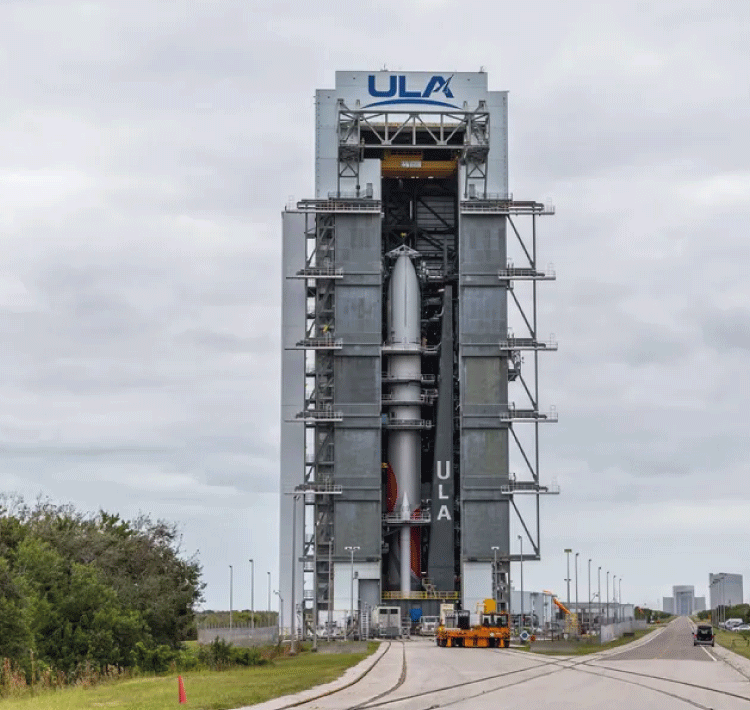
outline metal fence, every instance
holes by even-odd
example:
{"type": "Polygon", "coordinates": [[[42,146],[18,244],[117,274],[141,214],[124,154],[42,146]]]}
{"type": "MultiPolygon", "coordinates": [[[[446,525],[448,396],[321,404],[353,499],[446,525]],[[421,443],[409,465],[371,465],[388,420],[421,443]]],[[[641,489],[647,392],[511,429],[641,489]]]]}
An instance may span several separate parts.
{"type": "Polygon", "coordinates": [[[277,626],[254,628],[249,625],[235,625],[231,628],[224,626],[204,626],[198,628],[198,642],[202,644],[208,644],[219,638],[238,647],[248,647],[277,644],[279,640],[279,635],[277,626]]]}

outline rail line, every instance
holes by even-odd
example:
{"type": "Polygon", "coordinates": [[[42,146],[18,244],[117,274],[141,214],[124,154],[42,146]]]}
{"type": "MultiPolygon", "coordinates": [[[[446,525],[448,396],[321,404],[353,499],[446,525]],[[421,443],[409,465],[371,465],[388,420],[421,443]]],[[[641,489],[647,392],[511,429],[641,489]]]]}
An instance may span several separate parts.
{"type": "MultiPolygon", "coordinates": [[[[373,699],[352,707],[347,710],[366,710],[383,707],[421,698],[427,699],[431,696],[464,687],[475,686],[490,681],[549,668],[546,672],[536,673],[529,677],[482,690],[478,692],[455,699],[427,704],[419,710],[434,710],[452,706],[479,697],[497,692],[568,670],[576,671],[635,686],[685,703],[700,710],[713,710],[713,706],[704,704],[692,698],[629,679],[610,675],[607,673],[617,673],[672,684],[744,701],[750,706],[750,697],[728,691],[666,677],[593,664],[596,659],[586,659],[578,661],[564,661],[534,658],[536,665],[486,676],[408,695],[383,700],[373,699]]],[[[501,654],[508,652],[496,650],[492,653],[501,654]]],[[[389,691],[378,697],[383,698],[393,691],[389,691]]],[[[404,676],[407,669],[404,664],[404,676]]]]}

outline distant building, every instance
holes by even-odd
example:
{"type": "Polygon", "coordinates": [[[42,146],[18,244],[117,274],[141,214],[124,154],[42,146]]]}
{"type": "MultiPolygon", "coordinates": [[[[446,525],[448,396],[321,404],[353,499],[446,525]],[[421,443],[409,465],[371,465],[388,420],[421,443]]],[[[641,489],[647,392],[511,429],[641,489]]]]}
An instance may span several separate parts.
{"type": "Polygon", "coordinates": [[[674,609],[673,614],[680,616],[684,615],[687,616],[692,615],[695,611],[695,591],[693,585],[677,585],[673,587],[674,609]]]}
{"type": "Polygon", "coordinates": [[[694,612],[706,611],[706,597],[694,597],[694,612]]]}
{"type": "Polygon", "coordinates": [[[710,605],[713,610],[720,606],[731,606],[743,603],[743,579],[741,574],[723,573],[709,573],[709,585],[710,605]]]}
{"type": "Polygon", "coordinates": [[[673,614],[674,612],[674,597],[663,597],[663,606],[662,610],[666,613],[673,614]]]}

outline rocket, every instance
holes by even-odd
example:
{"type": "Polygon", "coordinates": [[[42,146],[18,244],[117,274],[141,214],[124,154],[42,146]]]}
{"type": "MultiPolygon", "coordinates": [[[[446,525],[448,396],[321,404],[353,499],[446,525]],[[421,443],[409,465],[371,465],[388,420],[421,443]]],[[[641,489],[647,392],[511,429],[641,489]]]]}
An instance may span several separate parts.
{"type": "MultiPolygon", "coordinates": [[[[392,420],[421,420],[421,297],[417,274],[413,262],[406,252],[397,257],[391,276],[387,305],[387,320],[388,342],[387,369],[390,381],[389,415],[392,420]]],[[[402,594],[412,591],[412,579],[417,584],[420,576],[420,529],[408,523],[419,509],[421,497],[421,438],[419,429],[391,429],[388,436],[387,457],[393,474],[391,485],[395,485],[395,497],[390,490],[389,501],[393,508],[388,512],[398,512],[401,526],[389,565],[389,583],[400,586],[402,594]]]]}

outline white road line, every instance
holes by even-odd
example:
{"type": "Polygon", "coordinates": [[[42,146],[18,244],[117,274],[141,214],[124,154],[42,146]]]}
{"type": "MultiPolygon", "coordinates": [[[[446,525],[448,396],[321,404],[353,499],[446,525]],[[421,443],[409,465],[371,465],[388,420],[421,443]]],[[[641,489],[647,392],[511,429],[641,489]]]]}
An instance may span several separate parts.
{"type": "Polygon", "coordinates": [[[707,647],[701,645],[700,648],[706,652],[710,659],[711,658],[714,662],[718,662],[718,660],[712,653],[708,651],[707,647]]]}

